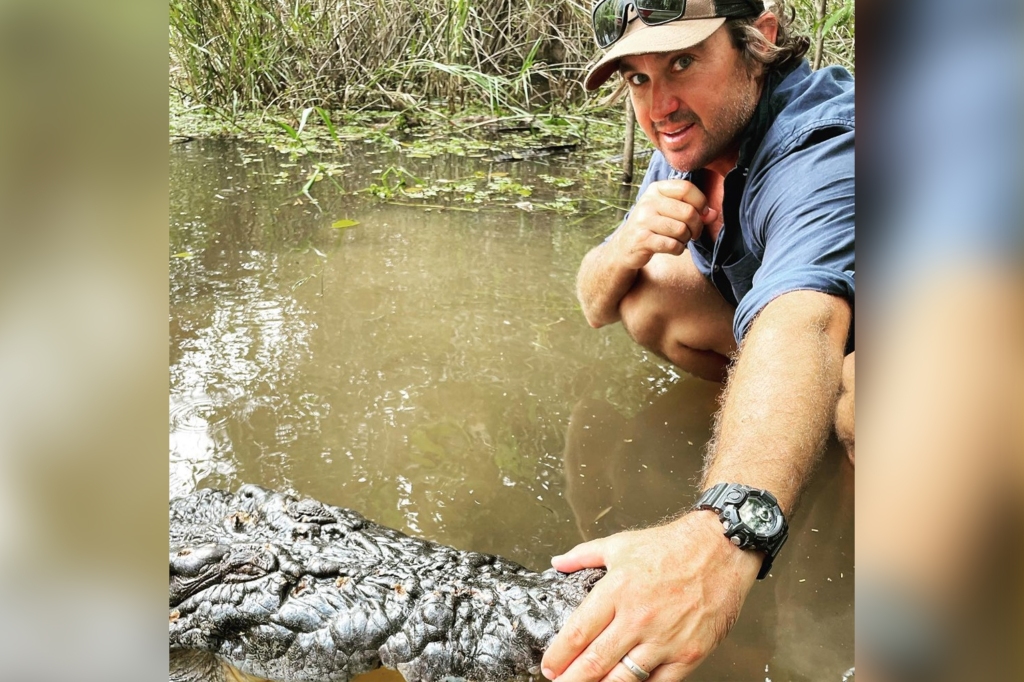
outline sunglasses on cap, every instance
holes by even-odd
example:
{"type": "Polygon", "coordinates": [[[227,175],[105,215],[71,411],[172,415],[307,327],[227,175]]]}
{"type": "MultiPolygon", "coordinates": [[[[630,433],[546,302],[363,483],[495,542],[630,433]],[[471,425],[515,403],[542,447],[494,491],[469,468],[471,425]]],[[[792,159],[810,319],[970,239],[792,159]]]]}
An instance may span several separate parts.
{"type": "MultiPolygon", "coordinates": [[[[606,49],[619,40],[624,34],[629,20],[628,9],[632,5],[637,17],[647,26],[655,26],[671,22],[683,18],[686,12],[687,0],[597,0],[592,11],[592,23],[597,44],[602,49],[606,49]]],[[[759,0],[711,0],[715,10],[713,16],[722,17],[748,16],[760,14],[764,9],[764,4],[759,0]]],[[[699,18],[712,18],[705,15],[699,18]]]]}

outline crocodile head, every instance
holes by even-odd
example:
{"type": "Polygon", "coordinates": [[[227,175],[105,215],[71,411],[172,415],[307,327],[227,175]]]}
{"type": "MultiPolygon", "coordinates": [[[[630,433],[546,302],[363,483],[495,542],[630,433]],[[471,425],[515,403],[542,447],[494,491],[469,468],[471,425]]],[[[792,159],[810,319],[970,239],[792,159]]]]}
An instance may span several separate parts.
{"type": "Polygon", "coordinates": [[[183,682],[236,673],[214,663],[227,662],[248,679],[342,681],[382,665],[399,670],[410,682],[438,680],[452,676],[481,680],[499,680],[536,672],[545,647],[604,572],[592,569],[568,575],[549,570],[539,574],[501,557],[462,551],[406,535],[366,520],[357,512],[247,484],[236,493],[206,489],[170,502],[170,646],[183,682]]]}

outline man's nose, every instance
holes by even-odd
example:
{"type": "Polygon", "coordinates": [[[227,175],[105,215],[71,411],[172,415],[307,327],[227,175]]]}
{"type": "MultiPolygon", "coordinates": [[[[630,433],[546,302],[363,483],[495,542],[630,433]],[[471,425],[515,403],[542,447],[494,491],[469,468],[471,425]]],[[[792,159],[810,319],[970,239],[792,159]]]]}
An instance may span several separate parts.
{"type": "Polygon", "coordinates": [[[680,101],[676,92],[665,83],[660,83],[652,79],[651,98],[651,106],[650,115],[653,121],[660,122],[669,118],[674,112],[680,108],[680,101]]]}

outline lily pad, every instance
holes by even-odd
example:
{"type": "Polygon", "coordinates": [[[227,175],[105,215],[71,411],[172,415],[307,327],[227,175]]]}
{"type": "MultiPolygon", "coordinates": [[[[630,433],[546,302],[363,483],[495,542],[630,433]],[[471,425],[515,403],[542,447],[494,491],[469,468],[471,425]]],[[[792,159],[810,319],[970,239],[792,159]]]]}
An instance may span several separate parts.
{"type": "Polygon", "coordinates": [[[359,224],[359,222],[354,220],[346,219],[340,219],[332,223],[331,227],[337,229],[347,229],[355,226],[359,224]]]}

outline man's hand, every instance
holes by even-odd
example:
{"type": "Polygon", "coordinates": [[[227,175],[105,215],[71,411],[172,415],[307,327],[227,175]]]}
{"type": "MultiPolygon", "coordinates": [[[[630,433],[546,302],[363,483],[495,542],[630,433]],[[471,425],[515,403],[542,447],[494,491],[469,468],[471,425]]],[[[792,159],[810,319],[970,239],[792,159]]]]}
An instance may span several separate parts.
{"type": "Polygon", "coordinates": [[[651,674],[649,682],[668,682],[682,679],[698,666],[729,632],[756,577],[763,558],[760,553],[736,548],[725,537],[716,513],[698,510],[664,526],[622,533],[579,545],[566,554],[552,559],[552,566],[567,573],[587,567],[607,567],[608,571],[557,635],[542,660],[543,675],[561,682],[638,682],[635,676],[619,661],[626,655],[651,674]]]}
{"type": "Polygon", "coordinates": [[[682,254],[688,242],[700,236],[705,225],[717,219],[719,213],[708,206],[705,196],[692,182],[677,179],[653,182],[636,203],[626,223],[614,234],[609,243],[620,267],[638,270],[646,265],[655,253],[682,254]]]}
{"type": "Polygon", "coordinates": [[[700,236],[705,226],[718,220],[718,211],[709,208],[704,194],[691,182],[677,179],[653,182],[636,203],[628,219],[607,242],[591,250],[583,260],[577,280],[577,293],[585,316],[592,326],[600,327],[620,320],[619,303],[632,287],[640,270],[649,262],[655,253],[681,255],[690,240],[700,236]]]}

